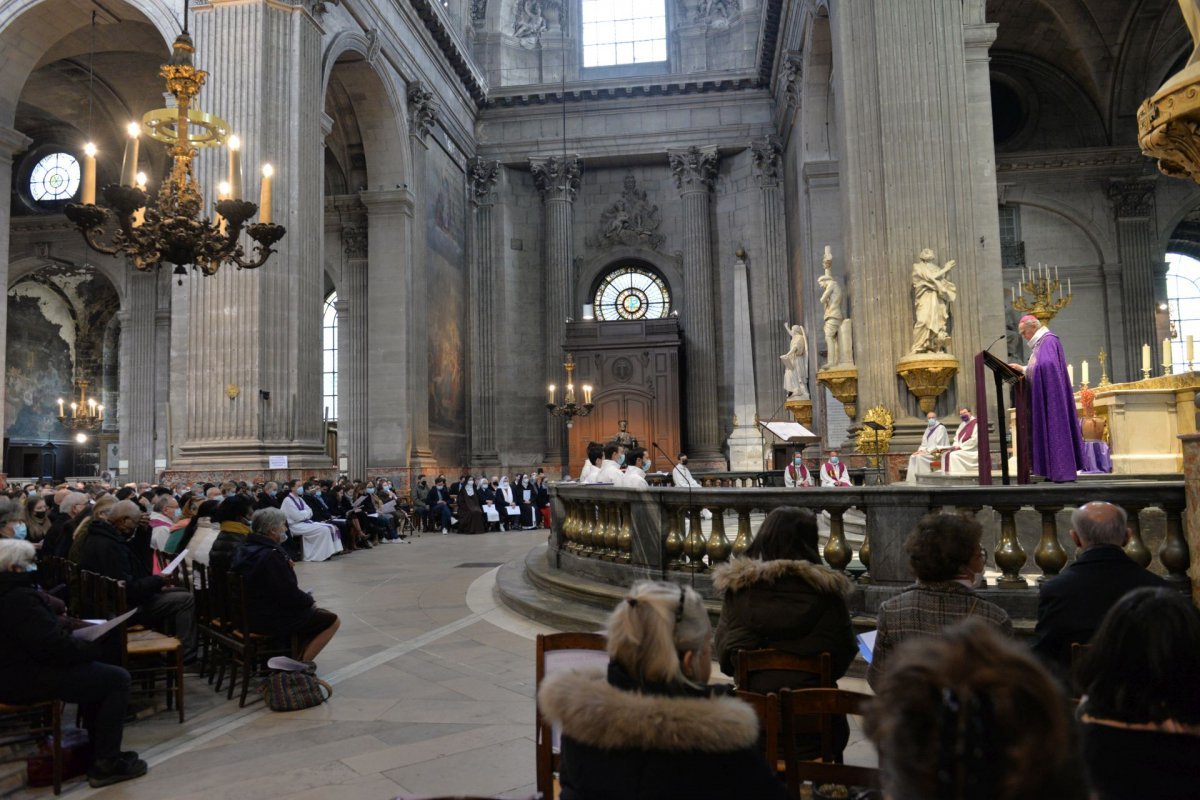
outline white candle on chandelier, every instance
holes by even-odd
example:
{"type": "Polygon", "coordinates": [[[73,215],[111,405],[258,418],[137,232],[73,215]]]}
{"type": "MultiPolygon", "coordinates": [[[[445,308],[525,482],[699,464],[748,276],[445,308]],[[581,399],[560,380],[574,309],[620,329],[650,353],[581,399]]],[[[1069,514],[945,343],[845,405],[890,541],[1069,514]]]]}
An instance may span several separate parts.
{"type": "Polygon", "coordinates": [[[1162,344],[1162,363],[1164,367],[1164,372],[1169,373],[1173,364],[1172,355],[1171,340],[1168,338],[1164,338],[1162,344]]]}
{"type": "Polygon", "coordinates": [[[228,182],[230,189],[229,198],[233,199],[242,197],[242,184],[240,144],[239,136],[231,135],[227,142],[227,146],[229,154],[228,169],[228,182]]]}
{"type": "Polygon", "coordinates": [[[64,402],[62,398],[59,398],[57,401],[59,408],[59,415],[60,417],[64,416],[64,402]]]}
{"type": "Polygon", "coordinates": [[[102,405],[98,405],[97,408],[99,419],[103,420],[104,406],[102,405]]]}
{"type": "Polygon", "coordinates": [[[1069,385],[1073,387],[1074,385],[1074,371],[1073,364],[1068,364],[1067,369],[1069,381],[1069,385]]]}
{"type": "Polygon", "coordinates": [[[592,400],[592,395],[593,387],[590,385],[586,384],[582,386],[584,394],[584,404],[591,404],[592,400]]]}
{"type": "MultiPolygon", "coordinates": [[[[228,181],[223,181],[218,184],[218,200],[222,200],[231,199],[231,185],[228,181]]],[[[218,213],[215,220],[218,228],[221,235],[225,235],[227,228],[226,220],[222,215],[218,213]]]]}
{"type": "Polygon", "coordinates": [[[271,223],[272,178],[274,171],[272,165],[268,163],[263,165],[262,170],[262,180],[260,192],[260,211],[259,216],[262,223],[271,223]]]}
{"type": "Polygon", "coordinates": [[[1189,368],[1194,361],[1194,339],[1193,335],[1188,335],[1186,339],[1186,355],[1189,368]]]}
{"type": "Polygon", "coordinates": [[[121,176],[121,184],[127,186],[134,186],[138,172],[137,166],[139,157],[140,127],[137,122],[131,122],[127,127],[128,138],[126,145],[121,176]]]}
{"type": "Polygon", "coordinates": [[[548,386],[548,403],[552,405],[555,403],[555,397],[556,387],[553,383],[548,386]]]}
{"type": "MultiPolygon", "coordinates": [[[[138,228],[144,223],[145,211],[144,206],[135,211],[133,218],[133,227],[138,228]]],[[[145,192],[147,181],[147,175],[143,172],[138,172],[135,178],[137,187],[145,192]]]]}
{"type": "Polygon", "coordinates": [[[96,159],[97,149],[94,143],[88,141],[83,148],[85,153],[81,200],[83,204],[95,204],[96,196],[96,159]]]}

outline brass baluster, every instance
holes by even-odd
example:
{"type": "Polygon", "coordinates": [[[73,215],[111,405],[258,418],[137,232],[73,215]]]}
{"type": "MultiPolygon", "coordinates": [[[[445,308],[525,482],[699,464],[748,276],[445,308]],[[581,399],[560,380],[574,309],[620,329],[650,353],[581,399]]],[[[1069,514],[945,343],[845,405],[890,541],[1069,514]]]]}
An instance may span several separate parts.
{"type": "Polygon", "coordinates": [[[618,509],[620,524],[617,540],[617,546],[619,553],[617,560],[627,564],[632,562],[632,531],[631,518],[632,506],[622,504],[618,509]]]}
{"type": "Polygon", "coordinates": [[[1142,535],[1140,521],[1140,512],[1143,506],[1130,504],[1123,504],[1127,514],[1127,524],[1130,534],[1130,540],[1124,549],[1126,554],[1143,568],[1147,568],[1152,560],[1152,554],[1145,544],[1142,535]]]}
{"type": "Polygon", "coordinates": [[[1166,533],[1158,554],[1161,562],[1168,572],[1166,579],[1171,585],[1183,591],[1190,592],[1191,582],[1187,574],[1190,563],[1190,554],[1189,545],[1183,533],[1183,516],[1184,502],[1169,501],[1163,504],[1163,509],[1166,514],[1166,533]]]}
{"type": "Polygon", "coordinates": [[[731,546],[726,536],[724,525],[724,508],[717,508],[712,511],[712,523],[710,535],[706,547],[710,565],[715,566],[728,560],[731,550],[731,546]]]}
{"type": "Polygon", "coordinates": [[[701,572],[705,570],[706,566],[703,560],[706,550],[706,544],[701,533],[699,513],[698,509],[691,509],[688,530],[684,543],[684,552],[688,558],[688,562],[683,568],[692,572],[701,572]]]}
{"type": "Polygon", "coordinates": [[[843,571],[851,559],[851,551],[845,540],[844,531],[844,508],[827,509],[831,517],[829,538],[823,552],[826,562],[836,571],[843,571]]]}
{"type": "Polygon", "coordinates": [[[866,570],[859,578],[859,582],[865,584],[871,582],[869,570],[870,566],[870,532],[868,527],[864,532],[864,537],[859,552],[859,559],[866,570]]]}
{"type": "Polygon", "coordinates": [[[1023,588],[1027,585],[1020,573],[1021,568],[1025,564],[1027,557],[1017,537],[1015,513],[1020,509],[1016,506],[994,507],[1001,516],[1001,537],[994,554],[996,564],[1003,574],[997,581],[997,588],[1023,588]]]}
{"type": "Polygon", "coordinates": [[[1034,554],[1035,562],[1041,569],[1044,574],[1037,579],[1041,581],[1058,575],[1067,562],[1068,558],[1058,539],[1056,515],[1061,506],[1056,505],[1039,505],[1034,508],[1040,512],[1042,521],[1042,532],[1034,554]]]}
{"type": "Polygon", "coordinates": [[[737,533],[732,548],[732,555],[735,557],[741,557],[744,553],[751,543],[750,510],[748,507],[740,507],[737,509],[738,521],[737,533]]]}
{"type": "Polygon", "coordinates": [[[604,560],[615,561],[619,554],[617,547],[619,532],[619,513],[614,503],[605,503],[605,515],[606,523],[604,531],[604,560]]]}
{"type": "Polygon", "coordinates": [[[684,548],[684,540],[680,533],[680,523],[681,509],[668,508],[667,517],[667,531],[664,543],[664,554],[667,559],[667,570],[677,570],[682,568],[681,556],[684,548]]]}
{"type": "Polygon", "coordinates": [[[609,552],[606,544],[609,524],[607,503],[602,503],[598,505],[597,512],[598,523],[594,539],[595,557],[603,560],[607,560],[609,552]]]}
{"type": "Polygon", "coordinates": [[[559,529],[563,544],[561,548],[569,552],[574,552],[574,526],[576,513],[575,502],[563,499],[563,507],[565,511],[563,518],[559,522],[559,529]]]}
{"type": "Polygon", "coordinates": [[[600,533],[599,507],[589,501],[585,507],[587,513],[585,525],[586,533],[583,540],[583,548],[580,554],[586,557],[596,557],[599,551],[600,533]]]}

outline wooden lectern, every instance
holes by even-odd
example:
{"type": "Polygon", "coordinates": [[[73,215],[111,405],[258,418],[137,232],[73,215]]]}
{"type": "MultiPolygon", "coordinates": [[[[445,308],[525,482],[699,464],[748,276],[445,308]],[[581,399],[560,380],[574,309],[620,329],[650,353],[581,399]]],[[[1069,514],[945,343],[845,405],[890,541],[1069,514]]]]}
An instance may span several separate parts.
{"type": "Polygon", "coordinates": [[[1008,430],[1004,396],[1004,386],[1013,385],[1016,420],[1017,484],[1030,484],[1030,435],[1028,399],[1028,388],[1023,373],[1012,368],[1003,360],[986,350],[975,356],[976,411],[978,428],[985,443],[978,451],[978,479],[980,485],[992,485],[992,460],[990,446],[986,443],[989,436],[988,406],[984,379],[985,369],[991,371],[994,381],[996,397],[997,424],[1000,446],[1002,481],[1003,485],[1011,485],[1008,461],[1008,430]]]}

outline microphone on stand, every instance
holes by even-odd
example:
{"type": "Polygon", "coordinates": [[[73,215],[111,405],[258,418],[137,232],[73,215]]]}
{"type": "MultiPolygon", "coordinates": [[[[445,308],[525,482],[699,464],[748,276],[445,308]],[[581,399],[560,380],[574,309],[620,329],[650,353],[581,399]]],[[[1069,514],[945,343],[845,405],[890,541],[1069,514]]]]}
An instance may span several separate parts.
{"type": "Polygon", "coordinates": [[[990,348],[1003,339],[1007,338],[1007,332],[1005,332],[992,341],[988,346],[984,348],[985,351],[990,350],[990,348]]]}
{"type": "MultiPolygon", "coordinates": [[[[652,447],[660,453],[672,466],[672,477],[674,472],[678,468],[678,464],[655,442],[651,442],[652,447]]],[[[687,505],[690,511],[692,503],[693,480],[689,480],[687,484],[688,494],[688,501],[687,505]]],[[[693,569],[692,574],[692,588],[695,589],[695,572],[693,569]]]]}

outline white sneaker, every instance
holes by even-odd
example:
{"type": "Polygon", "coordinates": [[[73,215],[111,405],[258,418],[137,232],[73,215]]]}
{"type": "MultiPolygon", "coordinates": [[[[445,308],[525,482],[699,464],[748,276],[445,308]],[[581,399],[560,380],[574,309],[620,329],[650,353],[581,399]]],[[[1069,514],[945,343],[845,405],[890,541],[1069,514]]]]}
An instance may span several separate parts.
{"type": "Polygon", "coordinates": [[[444,535],[448,535],[448,530],[447,528],[443,528],[441,532],[443,536],[444,535]]]}

